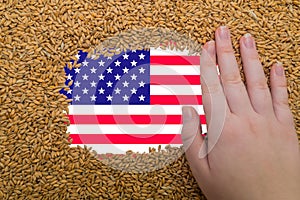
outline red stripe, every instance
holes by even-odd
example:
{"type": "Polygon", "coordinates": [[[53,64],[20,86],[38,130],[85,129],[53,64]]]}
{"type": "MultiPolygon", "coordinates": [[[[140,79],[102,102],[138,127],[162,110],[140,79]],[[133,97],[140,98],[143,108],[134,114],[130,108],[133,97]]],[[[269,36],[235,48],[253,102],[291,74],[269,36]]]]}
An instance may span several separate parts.
{"type": "Polygon", "coordinates": [[[150,104],[153,105],[157,105],[155,104],[162,105],[189,105],[187,104],[194,105],[202,105],[202,96],[200,95],[151,95],[150,98],[150,104]]]}
{"type": "Polygon", "coordinates": [[[200,65],[200,57],[198,56],[151,56],[150,59],[150,65],[200,65]]]}
{"type": "Polygon", "coordinates": [[[132,135],[124,134],[69,134],[72,139],[72,144],[182,144],[182,142],[180,134],[130,134],[132,135]]]}
{"type": "Polygon", "coordinates": [[[200,85],[200,75],[151,75],[150,78],[150,84],[153,85],[200,85]]]}
{"type": "MultiPolygon", "coordinates": [[[[182,119],[181,115],[69,115],[70,123],[71,124],[180,124],[182,123],[182,119]]],[[[206,124],[206,120],[205,115],[201,115],[199,116],[201,123],[202,124],[206,124]]]]}

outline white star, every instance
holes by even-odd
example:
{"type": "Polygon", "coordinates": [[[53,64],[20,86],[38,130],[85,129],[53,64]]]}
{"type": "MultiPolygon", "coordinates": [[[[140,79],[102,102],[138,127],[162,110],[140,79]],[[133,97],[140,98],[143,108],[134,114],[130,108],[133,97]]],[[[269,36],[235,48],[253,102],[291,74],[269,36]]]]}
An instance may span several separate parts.
{"type": "Polygon", "coordinates": [[[103,66],[104,67],[105,62],[102,60],[101,59],[99,63],[98,61],[100,67],[103,66]]]}
{"type": "Polygon", "coordinates": [[[105,69],[107,70],[107,73],[112,73],[113,69],[109,67],[110,68],[105,69]]]}
{"type": "Polygon", "coordinates": [[[135,67],[137,63],[135,60],[134,60],[131,62],[130,62],[133,68],[134,65],[135,67]]]}
{"type": "Polygon", "coordinates": [[[91,58],[94,59],[96,58],[96,55],[91,55],[91,58]]]}
{"type": "Polygon", "coordinates": [[[75,101],[80,101],[80,98],[82,98],[78,95],[75,96],[75,101]]]}
{"type": "Polygon", "coordinates": [[[123,101],[128,101],[129,99],[129,97],[125,94],[123,97],[122,95],[123,101]]]}
{"type": "Polygon", "coordinates": [[[136,94],[137,90],[134,88],[132,89],[131,90],[131,94],[136,94]]]}
{"type": "Polygon", "coordinates": [[[81,91],[83,91],[83,94],[88,94],[88,91],[90,91],[86,88],[85,88],[81,91]]]}
{"type": "Polygon", "coordinates": [[[105,83],[107,84],[107,87],[112,87],[113,83],[109,81],[110,82],[105,83]]]}
{"type": "Polygon", "coordinates": [[[118,88],[114,90],[115,92],[115,94],[120,94],[121,90],[118,88]]]}
{"type": "Polygon", "coordinates": [[[140,68],[139,69],[139,73],[144,73],[145,71],[146,70],[142,67],[140,68]]]}
{"type": "Polygon", "coordinates": [[[77,81],[74,83],[75,87],[80,87],[80,85],[81,83],[77,81]]]}
{"type": "Polygon", "coordinates": [[[77,58],[78,61],[80,59],[80,55],[77,53],[78,54],[74,56],[77,58]]]}
{"type": "Polygon", "coordinates": [[[89,69],[91,70],[91,73],[96,73],[96,71],[97,69],[93,67],[94,68],[89,69]]]}
{"type": "Polygon", "coordinates": [[[118,61],[114,62],[116,67],[119,66],[120,66],[121,62],[120,62],[117,60],[118,61]]]}
{"type": "Polygon", "coordinates": [[[98,75],[99,79],[100,80],[104,80],[105,77],[102,73],[99,77],[98,75]]]}
{"type": "Polygon", "coordinates": [[[133,53],[136,53],[136,50],[132,50],[133,53]]]}
{"type": "Polygon", "coordinates": [[[129,83],[130,82],[125,81],[121,84],[123,84],[123,87],[128,87],[129,83]]]}
{"type": "Polygon", "coordinates": [[[107,57],[107,60],[112,60],[112,57],[107,57]]]}
{"type": "Polygon", "coordinates": [[[67,94],[72,94],[72,89],[71,89],[67,91],[67,94]]]}
{"type": "Polygon", "coordinates": [[[145,96],[141,95],[139,97],[139,101],[144,101],[145,100],[145,96]]]}
{"type": "Polygon", "coordinates": [[[112,101],[113,97],[114,96],[108,95],[110,96],[106,96],[107,100],[108,101],[112,101]]]}
{"type": "Polygon", "coordinates": [[[80,68],[76,68],[74,69],[76,74],[79,73],[80,73],[80,68]]]}
{"type": "Polygon", "coordinates": [[[90,95],[91,101],[96,101],[96,97],[97,96],[93,95],[91,97],[90,95]]]}
{"type": "Polygon", "coordinates": [[[129,55],[125,53],[123,56],[124,61],[125,60],[128,60],[129,55]]]}
{"type": "Polygon", "coordinates": [[[90,81],[91,87],[96,87],[96,83],[97,84],[95,81],[92,81],[91,83],[90,81]]]}
{"type": "Polygon", "coordinates": [[[83,80],[88,80],[88,77],[90,76],[88,76],[85,74],[82,76],[83,80]]]}
{"type": "Polygon", "coordinates": [[[98,91],[99,91],[99,94],[104,94],[105,91],[106,90],[101,87],[98,91]]]}
{"type": "Polygon", "coordinates": [[[134,74],[132,75],[131,76],[131,80],[136,80],[137,76],[134,74]]]}
{"type": "Polygon", "coordinates": [[[68,73],[67,80],[72,80],[72,76],[69,74],[68,73]]]}
{"type": "Polygon", "coordinates": [[[141,81],[140,83],[139,81],[139,87],[144,87],[145,86],[145,82],[141,81]]]}
{"type": "Polygon", "coordinates": [[[82,61],[83,66],[88,66],[89,62],[88,63],[85,59],[83,63],[82,61]]]}
{"type": "Polygon", "coordinates": [[[118,74],[116,75],[115,76],[115,80],[120,80],[121,76],[118,74]]]}
{"type": "Polygon", "coordinates": [[[139,56],[140,61],[141,60],[144,60],[145,56],[142,52],[139,56]]]}
{"type": "Polygon", "coordinates": [[[124,75],[126,72],[127,74],[129,70],[126,66],[124,69],[123,67],[123,71],[124,75]]]}

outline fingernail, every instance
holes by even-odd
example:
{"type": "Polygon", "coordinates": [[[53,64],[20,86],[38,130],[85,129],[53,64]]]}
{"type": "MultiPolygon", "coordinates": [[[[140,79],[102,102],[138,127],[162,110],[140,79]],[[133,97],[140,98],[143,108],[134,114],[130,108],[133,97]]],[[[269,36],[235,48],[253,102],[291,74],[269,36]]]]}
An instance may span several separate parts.
{"type": "Polygon", "coordinates": [[[220,37],[222,40],[226,40],[230,38],[229,33],[229,29],[225,26],[221,26],[220,29],[220,37]]]}
{"type": "Polygon", "coordinates": [[[284,70],[281,62],[277,62],[275,65],[275,71],[276,75],[281,76],[285,75],[284,74],[284,70]]]}
{"type": "Polygon", "coordinates": [[[212,56],[215,56],[216,52],[215,51],[215,42],[213,41],[209,41],[207,44],[207,49],[208,53],[212,56]]]}
{"type": "Polygon", "coordinates": [[[186,107],[186,106],[182,108],[183,116],[183,123],[185,123],[191,120],[193,115],[192,110],[190,107],[186,107]]]}
{"type": "Polygon", "coordinates": [[[254,42],[252,37],[250,33],[246,33],[244,36],[245,40],[244,38],[244,44],[246,48],[250,48],[249,49],[254,47],[254,42]]]}

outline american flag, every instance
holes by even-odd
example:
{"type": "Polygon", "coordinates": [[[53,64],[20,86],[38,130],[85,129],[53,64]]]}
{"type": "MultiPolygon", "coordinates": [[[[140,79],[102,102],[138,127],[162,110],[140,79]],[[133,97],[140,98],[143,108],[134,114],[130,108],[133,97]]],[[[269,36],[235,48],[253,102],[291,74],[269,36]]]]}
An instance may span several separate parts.
{"type": "Polygon", "coordinates": [[[73,99],[69,106],[69,113],[70,125],[68,129],[73,145],[85,145],[93,147],[99,153],[119,153],[119,150],[125,151],[130,149],[140,151],[146,150],[150,146],[158,146],[158,144],[170,144],[176,146],[183,144],[180,136],[182,125],[182,105],[191,105],[197,109],[200,116],[203,131],[206,132],[206,124],[201,97],[200,74],[200,61],[199,56],[169,55],[165,51],[151,50],[133,50],[109,57],[101,56],[96,59],[92,57],[88,58],[86,52],[79,51],[76,56],[78,59],[77,63],[81,63],[81,67],[70,70],[66,65],[65,70],[67,78],[65,85],[71,84],[70,91],[60,90],[69,99],[73,99]]]}

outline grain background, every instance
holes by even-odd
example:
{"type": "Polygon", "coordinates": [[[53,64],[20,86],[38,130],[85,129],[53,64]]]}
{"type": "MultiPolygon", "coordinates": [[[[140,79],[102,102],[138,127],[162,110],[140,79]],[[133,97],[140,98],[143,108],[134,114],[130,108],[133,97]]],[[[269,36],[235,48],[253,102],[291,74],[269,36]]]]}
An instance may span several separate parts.
{"type": "MultiPolygon", "coordinates": [[[[158,170],[144,174],[124,172],[107,167],[104,162],[99,161],[88,149],[78,148],[70,148],[67,131],[68,120],[64,113],[67,109],[68,103],[65,97],[58,92],[65,81],[64,67],[67,62],[74,57],[79,49],[87,50],[103,41],[107,38],[123,31],[155,27],[166,28],[192,38],[201,44],[214,38],[214,30],[221,25],[229,25],[237,57],[239,55],[238,40],[243,34],[250,32],[256,39],[257,45],[266,74],[268,75],[271,64],[280,60],[285,67],[288,80],[289,102],[294,116],[298,138],[300,138],[300,55],[300,2],[296,0],[277,1],[273,0],[230,1],[212,0],[197,1],[193,0],[155,0],[99,1],[59,0],[0,0],[0,195],[0,199],[205,199],[192,176],[184,156],[180,157],[177,161],[158,170]]],[[[168,156],[174,156],[183,150],[171,148],[161,152],[154,151],[135,160],[131,153],[120,158],[127,162],[128,167],[135,167],[137,162],[154,168],[168,156]]]]}

